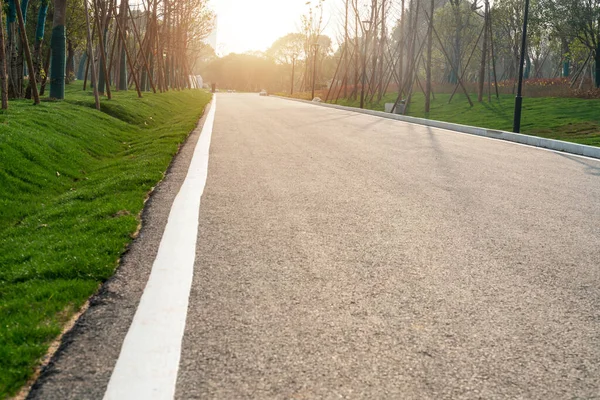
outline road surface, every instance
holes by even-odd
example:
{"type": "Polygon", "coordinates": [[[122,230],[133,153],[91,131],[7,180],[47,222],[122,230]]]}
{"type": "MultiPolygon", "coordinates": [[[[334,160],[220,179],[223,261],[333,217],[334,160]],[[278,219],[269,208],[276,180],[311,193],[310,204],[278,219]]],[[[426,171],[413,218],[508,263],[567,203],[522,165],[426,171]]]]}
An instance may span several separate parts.
{"type": "MultiPolygon", "coordinates": [[[[246,94],[218,94],[206,184],[200,207],[196,253],[179,363],[172,390],[176,399],[306,398],[499,399],[567,399],[600,397],[600,161],[298,102],[246,94]]],[[[170,208],[184,178],[198,133],[188,142],[146,211],[144,229],[115,277],[98,296],[31,393],[30,399],[102,399],[148,278],[170,208]]]]}

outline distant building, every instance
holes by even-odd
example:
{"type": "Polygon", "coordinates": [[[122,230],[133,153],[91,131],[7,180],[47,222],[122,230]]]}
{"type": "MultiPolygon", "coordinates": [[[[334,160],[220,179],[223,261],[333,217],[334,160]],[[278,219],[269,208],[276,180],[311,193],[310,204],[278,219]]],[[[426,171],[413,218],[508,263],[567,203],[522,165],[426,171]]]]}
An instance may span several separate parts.
{"type": "Polygon", "coordinates": [[[204,87],[204,83],[203,79],[201,75],[196,75],[195,77],[198,88],[202,88],[204,87]]]}

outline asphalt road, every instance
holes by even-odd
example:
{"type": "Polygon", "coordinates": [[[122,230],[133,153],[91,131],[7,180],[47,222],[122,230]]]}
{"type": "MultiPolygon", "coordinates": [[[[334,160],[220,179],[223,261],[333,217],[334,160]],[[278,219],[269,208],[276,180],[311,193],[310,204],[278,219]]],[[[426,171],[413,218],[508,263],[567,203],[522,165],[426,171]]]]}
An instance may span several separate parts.
{"type": "MultiPolygon", "coordinates": [[[[200,209],[197,254],[176,390],[176,399],[306,398],[497,399],[600,399],[600,162],[519,145],[286,100],[243,94],[219,94],[210,155],[208,178],[200,209]]],[[[29,398],[102,398],[143,283],[148,267],[137,270],[125,263],[98,302],[104,311],[91,308],[29,398]],[[101,333],[110,322],[118,333],[101,333]]],[[[143,232],[134,247],[151,259],[161,235],[143,232]]],[[[145,216],[151,220],[173,201],[167,197],[145,216]]],[[[185,171],[183,155],[175,171],[185,171]]]]}

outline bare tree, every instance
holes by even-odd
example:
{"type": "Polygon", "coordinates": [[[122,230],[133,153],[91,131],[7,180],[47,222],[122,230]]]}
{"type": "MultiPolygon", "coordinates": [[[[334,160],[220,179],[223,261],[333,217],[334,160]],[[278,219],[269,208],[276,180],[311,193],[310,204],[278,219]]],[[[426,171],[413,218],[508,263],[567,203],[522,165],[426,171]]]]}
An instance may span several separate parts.
{"type": "MultiPolygon", "coordinates": [[[[5,29],[2,22],[3,18],[0,14],[0,86],[1,108],[4,109],[8,109],[8,95],[7,72],[6,59],[5,44],[4,31],[5,29]]],[[[4,1],[0,0],[0,10],[3,10],[3,2],[4,1]]]]}

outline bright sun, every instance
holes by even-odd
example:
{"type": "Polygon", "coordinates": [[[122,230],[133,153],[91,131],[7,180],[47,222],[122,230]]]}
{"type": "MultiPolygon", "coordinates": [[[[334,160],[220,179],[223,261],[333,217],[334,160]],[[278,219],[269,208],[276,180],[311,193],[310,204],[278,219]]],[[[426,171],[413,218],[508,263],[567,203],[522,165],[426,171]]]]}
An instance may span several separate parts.
{"type": "Polygon", "coordinates": [[[288,33],[298,31],[301,15],[307,12],[306,0],[212,0],[210,4],[218,16],[217,47],[217,52],[222,55],[232,52],[242,53],[248,51],[255,50],[264,51],[278,38],[288,33]]]}

